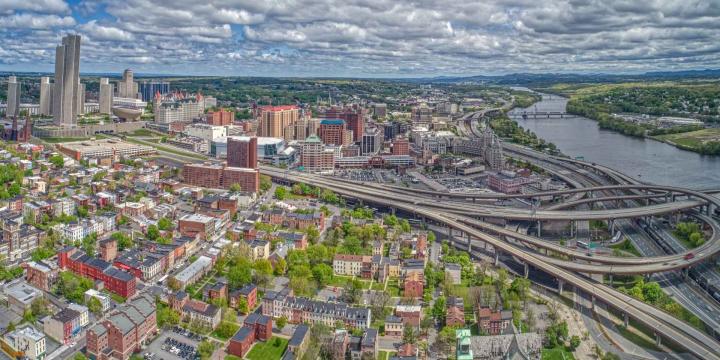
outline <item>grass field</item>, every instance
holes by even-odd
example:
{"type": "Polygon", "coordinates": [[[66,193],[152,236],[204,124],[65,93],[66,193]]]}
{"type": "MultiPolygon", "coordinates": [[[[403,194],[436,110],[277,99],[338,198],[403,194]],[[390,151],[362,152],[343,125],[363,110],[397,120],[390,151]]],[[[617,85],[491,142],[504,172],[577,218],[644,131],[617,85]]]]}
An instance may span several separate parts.
{"type": "Polygon", "coordinates": [[[272,337],[268,342],[257,342],[246,356],[247,359],[252,360],[280,360],[287,346],[289,340],[277,337],[272,337]]]}
{"type": "Polygon", "coordinates": [[[655,136],[654,138],[659,140],[671,142],[678,145],[690,148],[696,148],[704,143],[712,141],[720,141],[720,128],[709,128],[700,130],[682,133],[661,135],[655,136]]]}
{"type": "Polygon", "coordinates": [[[542,353],[541,358],[543,360],[573,360],[575,359],[572,353],[562,348],[558,348],[548,349],[542,349],[542,353]]]}
{"type": "Polygon", "coordinates": [[[655,345],[655,342],[647,338],[629,330],[623,326],[617,326],[616,328],[621,335],[633,343],[644,348],[655,351],[662,352],[662,349],[655,345]]]}
{"type": "Polygon", "coordinates": [[[641,256],[641,255],[638,250],[637,250],[629,239],[625,239],[622,243],[614,244],[615,245],[610,245],[610,248],[621,250],[627,252],[636,256],[641,256]]]}

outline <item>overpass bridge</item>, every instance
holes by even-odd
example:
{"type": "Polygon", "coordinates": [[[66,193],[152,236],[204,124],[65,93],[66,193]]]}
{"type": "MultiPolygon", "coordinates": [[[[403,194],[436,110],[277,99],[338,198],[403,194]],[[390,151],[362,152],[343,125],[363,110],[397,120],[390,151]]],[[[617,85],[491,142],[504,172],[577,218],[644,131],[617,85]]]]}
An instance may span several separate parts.
{"type": "MultiPolygon", "coordinates": [[[[345,181],[341,182],[312,175],[299,175],[286,171],[274,171],[263,167],[262,172],[279,180],[289,182],[300,182],[332,190],[343,196],[357,199],[409,212],[461,232],[471,239],[476,239],[493,247],[497,253],[506,253],[535,268],[558,278],[561,288],[565,282],[570,284],[596,298],[650,328],[655,330],[657,335],[678,343],[696,356],[703,359],[720,359],[720,345],[714,339],[690,325],[650,305],[644,303],[609,287],[595,282],[575,273],[575,271],[594,271],[593,265],[582,266],[580,270],[571,269],[577,268],[572,261],[564,261],[537,254],[515,245],[495,236],[485,233],[470,225],[461,222],[459,216],[450,214],[446,211],[420,206],[401,198],[397,199],[393,197],[393,192],[382,192],[375,189],[365,189],[361,186],[345,181]]],[[[666,271],[679,265],[678,259],[675,264],[669,263],[638,264],[630,266],[641,266],[650,271],[666,271]]],[[[681,265],[687,267],[712,255],[712,250],[699,254],[681,265]]],[[[469,245],[469,250],[473,252],[473,241],[469,245]]],[[[607,269],[608,272],[620,271],[618,266],[615,270],[607,269]]],[[[717,241],[712,242],[717,245],[717,241]]]]}

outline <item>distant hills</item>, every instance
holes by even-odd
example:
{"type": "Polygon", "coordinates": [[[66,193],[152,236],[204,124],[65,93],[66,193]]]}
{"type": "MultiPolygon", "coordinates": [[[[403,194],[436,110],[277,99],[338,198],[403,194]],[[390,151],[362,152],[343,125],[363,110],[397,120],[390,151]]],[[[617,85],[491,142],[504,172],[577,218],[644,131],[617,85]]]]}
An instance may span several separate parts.
{"type": "MultiPolygon", "coordinates": [[[[707,69],[703,70],[663,71],[648,72],[640,74],[578,73],[517,73],[502,75],[447,76],[412,78],[347,78],[327,77],[331,79],[356,79],[384,81],[392,81],[410,83],[435,83],[439,84],[466,83],[483,83],[501,85],[537,86],[561,83],[605,83],[622,82],[703,79],[720,79],[720,69],[707,69]]],[[[187,76],[179,74],[173,74],[134,73],[136,78],[216,77],[214,76],[187,76]]],[[[29,76],[54,76],[50,73],[34,72],[16,72],[0,71],[0,78],[10,75],[29,76]]],[[[81,76],[120,78],[121,72],[114,73],[81,73],[81,76]]],[[[278,77],[278,79],[296,80],[307,79],[325,79],[321,77],[278,77]]],[[[250,77],[228,76],[230,78],[266,79],[269,77],[250,77]]]]}
{"type": "Polygon", "coordinates": [[[579,74],[569,73],[545,73],[541,74],[533,73],[518,73],[495,76],[487,76],[483,75],[463,77],[449,77],[445,76],[430,78],[407,79],[407,81],[429,83],[451,83],[468,82],[485,83],[503,85],[537,85],[559,83],[586,83],[619,82],[694,79],[720,78],[720,69],[706,69],[704,70],[666,71],[647,72],[640,74],[618,74],[596,73],[579,74]]]}

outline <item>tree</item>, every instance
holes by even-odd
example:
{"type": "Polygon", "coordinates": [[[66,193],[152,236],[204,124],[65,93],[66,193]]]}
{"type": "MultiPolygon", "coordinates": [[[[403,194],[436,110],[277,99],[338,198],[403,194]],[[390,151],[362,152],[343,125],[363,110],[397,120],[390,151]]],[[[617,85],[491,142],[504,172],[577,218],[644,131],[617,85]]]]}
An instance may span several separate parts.
{"type": "Polygon", "coordinates": [[[248,314],[249,312],[249,305],[246,298],[244,297],[240,297],[238,301],[238,305],[237,306],[239,311],[244,314],[248,314]]]}
{"type": "Polygon", "coordinates": [[[151,225],[147,227],[146,235],[147,239],[153,241],[157,240],[160,236],[159,230],[157,226],[155,225],[151,225]]]}
{"type": "Polygon", "coordinates": [[[215,347],[213,343],[207,340],[203,340],[198,346],[198,352],[203,360],[208,359],[210,359],[215,349],[215,347]]]}
{"type": "Polygon", "coordinates": [[[254,265],[255,273],[255,278],[256,282],[259,286],[264,288],[268,286],[272,280],[273,276],[273,271],[272,266],[269,260],[265,259],[257,259],[254,265]]]}
{"type": "Polygon", "coordinates": [[[215,331],[222,338],[228,338],[232,337],[237,330],[237,326],[235,324],[228,322],[224,322],[223,320],[218,326],[215,331]]]}
{"type": "Polygon", "coordinates": [[[116,232],[110,237],[117,241],[118,248],[119,252],[124,250],[132,247],[133,243],[132,239],[128,236],[121,232],[116,232]]]}
{"type": "Polygon", "coordinates": [[[324,286],[328,284],[333,278],[333,269],[328,265],[324,263],[319,263],[312,267],[313,278],[317,281],[320,286],[324,286]]]}
{"type": "Polygon", "coordinates": [[[239,193],[241,190],[242,189],[240,184],[236,183],[230,184],[229,191],[235,193],[239,193]]]}
{"type": "Polygon", "coordinates": [[[440,321],[444,321],[445,320],[446,312],[446,298],[443,296],[439,296],[441,297],[438,297],[433,305],[432,310],[431,312],[434,318],[440,321]]]}
{"type": "Polygon", "coordinates": [[[252,275],[251,271],[250,264],[246,262],[242,264],[239,263],[231,267],[229,271],[227,276],[230,287],[236,289],[248,284],[252,281],[252,275]]]}
{"type": "Polygon", "coordinates": [[[281,317],[277,319],[276,324],[278,329],[282,330],[285,326],[287,324],[288,320],[285,316],[281,316],[281,317]]]}
{"type": "Polygon", "coordinates": [[[94,256],[96,247],[97,239],[97,233],[93,233],[89,235],[82,239],[82,247],[86,254],[90,256],[94,256]]]}
{"type": "Polygon", "coordinates": [[[100,301],[96,298],[95,297],[91,297],[87,302],[87,306],[90,312],[92,312],[96,317],[100,317],[102,313],[102,305],[100,301]]]}
{"type": "Polygon", "coordinates": [[[657,282],[649,282],[644,285],[642,290],[645,300],[652,304],[656,304],[664,295],[663,291],[657,282]]]}
{"type": "Polygon", "coordinates": [[[179,291],[182,287],[180,282],[173,276],[167,278],[167,286],[174,292],[175,292],[179,291]]]}
{"type": "Polygon", "coordinates": [[[166,231],[172,229],[173,227],[172,221],[164,217],[163,217],[159,219],[158,222],[157,228],[160,230],[166,231]]]}
{"type": "Polygon", "coordinates": [[[448,355],[454,353],[454,348],[456,337],[456,329],[453,327],[445,326],[438,334],[435,344],[439,352],[448,355]]]}
{"type": "Polygon", "coordinates": [[[282,186],[278,186],[275,191],[274,194],[274,196],[276,199],[281,201],[285,199],[287,195],[287,190],[286,188],[282,186]]]}
{"type": "Polygon", "coordinates": [[[580,345],[581,341],[580,337],[576,335],[573,335],[570,340],[570,347],[571,351],[575,351],[579,345],[580,345]]]}
{"type": "Polygon", "coordinates": [[[435,231],[429,231],[428,234],[427,238],[428,242],[432,243],[433,242],[436,240],[436,236],[434,232],[435,231]]]}
{"type": "Polygon", "coordinates": [[[413,345],[417,343],[417,333],[415,332],[415,328],[412,326],[406,326],[405,328],[404,326],[403,338],[403,342],[407,344],[413,344],[413,345]]]}
{"type": "Polygon", "coordinates": [[[57,168],[63,168],[64,166],[64,159],[62,155],[53,155],[48,159],[50,163],[51,163],[57,168]]]}
{"type": "Polygon", "coordinates": [[[353,279],[350,284],[349,288],[345,292],[345,296],[348,302],[353,303],[358,303],[361,298],[363,290],[362,287],[363,287],[362,282],[356,279],[353,279]]]}
{"type": "Polygon", "coordinates": [[[284,258],[279,258],[276,263],[274,271],[275,275],[280,276],[284,275],[286,273],[287,269],[287,263],[284,258]]]}
{"type": "Polygon", "coordinates": [[[79,352],[73,356],[73,360],[88,360],[88,358],[81,353],[79,352]]]}

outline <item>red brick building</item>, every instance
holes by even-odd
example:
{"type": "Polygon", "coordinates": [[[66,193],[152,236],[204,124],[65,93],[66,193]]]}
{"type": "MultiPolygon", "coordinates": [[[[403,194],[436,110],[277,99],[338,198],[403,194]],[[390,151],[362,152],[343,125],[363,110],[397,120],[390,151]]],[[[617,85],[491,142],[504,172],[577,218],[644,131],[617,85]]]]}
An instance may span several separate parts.
{"type": "Polygon", "coordinates": [[[424,277],[422,273],[416,272],[412,272],[407,274],[403,281],[403,296],[411,298],[422,298],[423,294],[424,286],[424,277]]]}
{"type": "Polygon", "coordinates": [[[227,349],[227,353],[242,358],[244,357],[252,345],[257,340],[266,341],[272,337],[272,318],[255,313],[251,313],[245,320],[243,327],[239,329],[236,333],[230,340],[227,349]]]}
{"type": "Polygon", "coordinates": [[[210,188],[220,188],[229,189],[235,182],[241,186],[242,191],[251,192],[259,192],[259,173],[258,169],[230,167],[224,167],[216,165],[194,164],[184,164],[182,172],[183,178],[183,182],[189,185],[210,188]]]}
{"type": "Polygon", "coordinates": [[[392,141],[392,155],[409,155],[409,143],[407,139],[399,137],[392,141]]]}
{"type": "Polygon", "coordinates": [[[479,329],[490,335],[497,335],[502,333],[509,325],[512,318],[512,312],[504,310],[496,311],[491,310],[489,307],[479,307],[477,316],[479,329]]]}
{"type": "Polygon", "coordinates": [[[341,108],[335,107],[319,115],[320,118],[325,119],[340,119],[344,120],[347,129],[353,132],[352,142],[359,142],[364,132],[364,122],[366,114],[366,110],[358,105],[354,105],[350,107],[341,108]]]}
{"type": "Polygon", "coordinates": [[[253,284],[249,284],[239,289],[234,291],[230,293],[229,306],[237,309],[239,306],[240,299],[245,299],[248,306],[248,311],[251,312],[256,307],[257,303],[257,286],[253,284]]]}
{"type": "Polygon", "coordinates": [[[92,258],[79,249],[72,247],[67,247],[58,253],[58,264],[61,269],[69,269],[76,274],[95,280],[99,280],[103,282],[105,288],[109,291],[126,298],[133,296],[136,291],[136,280],[134,276],[127,272],[118,269],[106,261],[98,258],[92,258]]]}
{"type": "Polygon", "coordinates": [[[50,291],[50,288],[57,278],[59,272],[57,265],[50,263],[46,263],[42,261],[35,262],[31,261],[22,264],[22,266],[25,270],[25,280],[31,285],[44,291],[50,291]]]}
{"type": "Polygon", "coordinates": [[[464,302],[462,298],[454,297],[449,297],[447,300],[446,323],[446,326],[457,326],[462,327],[465,325],[464,302]]]}
{"type": "Polygon", "coordinates": [[[345,121],[341,119],[326,119],[321,121],[319,126],[318,135],[324,144],[329,145],[347,145],[353,142],[349,136],[349,132],[347,132],[345,121]]]}
{"type": "Polygon", "coordinates": [[[100,254],[102,259],[109,262],[113,261],[117,256],[117,241],[111,238],[101,242],[99,246],[100,250],[100,254]]]}
{"type": "Polygon", "coordinates": [[[228,167],[249,168],[255,169],[258,167],[257,163],[258,159],[257,150],[258,142],[257,137],[244,138],[238,137],[228,137],[227,142],[227,163],[228,167]]]}
{"type": "Polygon", "coordinates": [[[229,111],[223,109],[218,111],[212,112],[207,113],[207,123],[211,125],[222,126],[232,125],[235,119],[235,112],[229,111]]]}
{"type": "Polygon", "coordinates": [[[144,294],[120,306],[103,321],[90,328],[86,333],[87,341],[87,351],[91,358],[102,360],[116,359],[127,360],[135,352],[140,350],[144,344],[152,340],[157,331],[155,302],[149,295],[144,294]]]}

